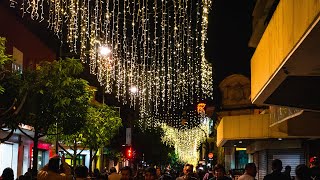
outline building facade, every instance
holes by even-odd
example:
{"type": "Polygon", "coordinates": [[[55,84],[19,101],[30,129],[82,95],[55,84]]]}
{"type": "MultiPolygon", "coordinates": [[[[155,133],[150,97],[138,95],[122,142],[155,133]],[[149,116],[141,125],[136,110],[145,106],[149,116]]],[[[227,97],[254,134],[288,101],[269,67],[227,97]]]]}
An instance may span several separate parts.
{"type": "MultiPolygon", "coordinates": [[[[253,13],[254,21],[253,33],[249,43],[249,45],[256,48],[255,52],[251,60],[251,84],[250,99],[252,103],[261,106],[270,106],[266,110],[248,115],[226,116],[222,117],[217,129],[217,146],[224,147],[225,151],[226,167],[232,159],[238,148],[245,148],[248,158],[248,162],[255,162],[258,168],[257,179],[262,179],[267,174],[271,172],[271,163],[273,159],[281,159],[284,167],[288,165],[293,169],[300,164],[307,164],[310,157],[320,155],[319,143],[320,133],[318,126],[320,116],[319,110],[320,104],[320,97],[318,93],[320,89],[320,74],[319,67],[320,63],[319,58],[320,48],[317,44],[320,36],[319,26],[320,14],[320,0],[314,0],[307,1],[299,0],[290,0],[272,1],[258,0],[253,13]]],[[[290,174],[294,177],[294,169],[290,174]]],[[[229,168],[236,168],[234,165],[229,168]]]]}

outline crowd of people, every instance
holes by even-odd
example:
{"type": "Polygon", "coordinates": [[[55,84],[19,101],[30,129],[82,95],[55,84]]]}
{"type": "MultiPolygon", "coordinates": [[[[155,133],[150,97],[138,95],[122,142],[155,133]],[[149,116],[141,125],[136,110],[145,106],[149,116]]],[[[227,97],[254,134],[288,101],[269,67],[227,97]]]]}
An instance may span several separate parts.
{"type": "MultiPolygon", "coordinates": [[[[231,172],[227,173],[223,165],[219,164],[216,165],[205,172],[203,168],[197,168],[195,172],[192,164],[185,164],[181,173],[181,175],[174,170],[167,167],[164,172],[158,166],[157,168],[151,167],[144,169],[138,169],[134,174],[133,169],[127,166],[122,168],[119,173],[117,171],[115,167],[110,168],[109,172],[100,173],[97,168],[93,173],[89,174],[89,169],[85,166],[78,166],[73,170],[62,158],[60,162],[60,157],[55,157],[50,159],[48,164],[39,171],[36,177],[32,177],[31,169],[24,175],[19,177],[18,180],[29,180],[33,179],[44,180],[86,180],[90,179],[101,180],[231,180],[236,179],[234,175],[231,172]]],[[[282,172],[283,167],[282,165],[282,161],[278,159],[274,159],[272,162],[272,172],[264,177],[263,180],[320,180],[320,163],[317,157],[313,157],[310,161],[310,167],[303,164],[299,165],[295,168],[295,177],[291,176],[291,166],[286,166],[284,172],[282,172]]],[[[246,164],[244,174],[236,178],[239,180],[255,180],[257,173],[257,166],[253,163],[246,164]]],[[[0,180],[14,180],[14,171],[10,168],[5,168],[1,176],[0,180]]]]}

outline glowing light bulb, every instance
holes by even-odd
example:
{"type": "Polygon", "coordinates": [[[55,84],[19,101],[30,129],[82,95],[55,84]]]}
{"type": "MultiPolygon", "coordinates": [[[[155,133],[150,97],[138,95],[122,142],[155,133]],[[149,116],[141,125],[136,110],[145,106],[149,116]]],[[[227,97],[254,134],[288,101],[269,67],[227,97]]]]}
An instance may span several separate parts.
{"type": "Polygon", "coordinates": [[[111,53],[111,49],[109,47],[105,46],[100,46],[99,49],[99,54],[102,56],[106,56],[110,54],[111,53]]]}
{"type": "Polygon", "coordinates": [[[135,86],[131,86],[133,87],[129,87],[131,88],[129,89],[132,94],[136,94],[138,92],[138,88],[135,86]]]}

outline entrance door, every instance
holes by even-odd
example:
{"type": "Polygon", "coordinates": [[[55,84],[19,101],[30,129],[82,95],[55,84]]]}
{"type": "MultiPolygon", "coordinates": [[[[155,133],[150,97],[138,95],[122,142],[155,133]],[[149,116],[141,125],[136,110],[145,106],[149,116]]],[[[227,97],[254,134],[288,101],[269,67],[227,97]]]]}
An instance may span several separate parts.
{"type": "Polygon", "coordinates": [[[17,178],[17,174],[18,158],[18,144],[13,144],[1,143],[0,146],[0,172],[2,173],[4,169],[8,167],[12,168],[14,172],[15,178],[17,178]]]}

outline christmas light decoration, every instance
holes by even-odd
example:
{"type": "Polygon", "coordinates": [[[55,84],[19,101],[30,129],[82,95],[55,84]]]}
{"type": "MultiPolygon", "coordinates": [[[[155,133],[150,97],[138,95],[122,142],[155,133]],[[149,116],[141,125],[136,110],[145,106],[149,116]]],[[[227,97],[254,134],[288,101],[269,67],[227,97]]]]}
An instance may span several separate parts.
{"type": "Polygon", "coordinates": [[[164,131],[164,136],[163,134],[162,141],[167,144],[174,147],[179,159],[183,162],[192,164],[196,166],[199,160],[199,153],[198,149],[201,143],[208,137],[209,132],[209,128],[210,118],[206,117],[202,119],[202,122],[200,126],[189,128],[186,126],[181,127],[180,129],[176,128],[174,128],[165,124],[161,124],[164,131]]]}
{"type": "Polygon", "coordinates": [[[212,67],[205,57],[205,46],[207,39],[208,16],[211,5],[211,0],[78,0],[8,0],[11,6],[21,10],[23,16],[29,14],[32,19],[43,23],[47,22],[48,28],[61,39],[61,42],[67,44],[71,52],[80,57],[83,62],[89,64],[91,73],[96,75],[99,82],[104,88],[106,93],[114,93],[119,101],[130,104],[134,108],[138,107],[140,112],[140,118],[146,128],[165,123],[176,128],[181,126],[181,117],[186,116],[189,120],[189,124],[197,126],[200,122],[196,108],[192,109],[199,101],[213,96],[212,67]],[[188,113],[183,115],[183,110],[188,113]]]}

